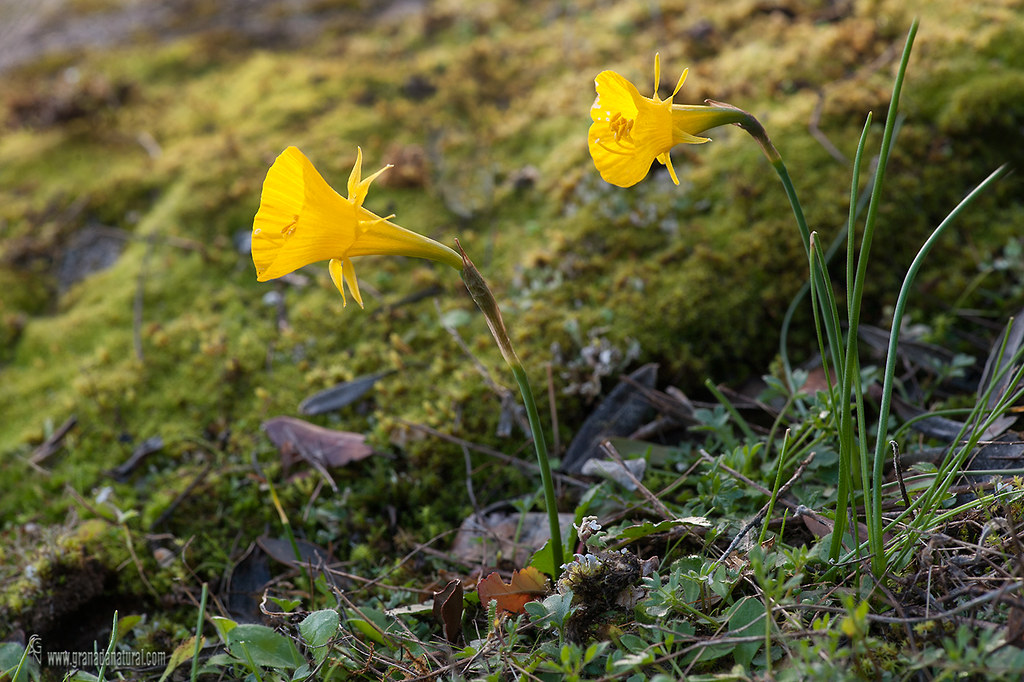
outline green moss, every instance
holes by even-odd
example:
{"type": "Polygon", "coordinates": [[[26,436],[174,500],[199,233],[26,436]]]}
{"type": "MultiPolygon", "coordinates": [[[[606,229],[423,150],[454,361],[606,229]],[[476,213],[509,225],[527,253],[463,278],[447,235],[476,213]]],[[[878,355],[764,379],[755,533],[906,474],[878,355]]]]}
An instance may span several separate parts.
{"type": "Polygon", "coordinates": [[[955,88],[937,121],[940,129],[951,134],[973,136],[986,147],[993,147],[1000,143],[1005,144],[1011,162],[1019,163],[1024,157],[1020,151],[1020,143],[1024,141],[1024,76],[1019,70],[999,69],[994,72],[981,74],[955,88]]]}
{"type": "Polygon", "coordinates": [[[5,562],[16,562],[18,570],[15,578],[4,581],[0,604],[0,626],[7,630],[20,626],[31,632],[44,632],[59,624],[61,618],[73,612],[83,604],[103,594],[114,573],[113,567],[129,558],[120,530],[100,520],[94,520],[71,527],[45,526],[34,528],[35,538],[5,531],[5,545],[25,552],[16,556],[4,556],[5,562]]]}

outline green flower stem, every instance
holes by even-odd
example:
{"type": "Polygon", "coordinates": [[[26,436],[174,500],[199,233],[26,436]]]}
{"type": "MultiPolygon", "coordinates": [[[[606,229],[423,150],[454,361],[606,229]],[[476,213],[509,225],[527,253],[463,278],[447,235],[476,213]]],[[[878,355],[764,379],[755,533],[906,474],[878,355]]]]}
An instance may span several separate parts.
{"type": "Polygon", "coordinates": [[[770,139],[761,123],[752,115],[730,104],[711,100],[705,100],[707,104],[720,108],[733,110],[743,115],[741,120],[735,124],[750,134],[759,145],[781,180],[793,211],[805,250],[809,255],[810,249],[810,232],[793,184],[780,154],[770,139]]]}
{"type": "Polygon", "coordinates": [[[564,560],[559,520],[551,470],[546,444],[535,401],[525,370],[521,364],[511,368],[522,395],[532,433],[540,471],[549,523],[554,577],[557,580],[564,560]]]}
{"type": "MultiPolygon", "coordinates": [[[[811,234],[793,183],[781,155],[772,142],[761,123],[752,115],[732,105],[707,99],[707,103],[716,107],[732,109],[743,114],[743,119],[735,124],[751,135],[758,144],[780,179],[790,203],[805,250],[805,254],[811,259],[811,234]]],[[[812,283],[818,287],[820,292],[831,291],[831,287],[823,273],[812,267],[812,283]]],[[[830,337],[830,344],[837,340],[830,337]]],[[[831,312],[825,311],[826,317],[831,312]]],[[[832,348],[839,348],[834,344],[832,348]]]]}
{"type": "MultiPolygon", "coordinates": [[[[805,219],[795,188],[789,175],[786,167],[780,156],[773,159],[769,154],[768,158],[780,179],[783,184],[788,199],[789,199],[805,249],[809,250],[810,238],[810,232],[805,219]]],[[[768,150],[764,151],[768,156],[768,150]]],[[[779,153],[775,151],[776,157],[779,153]]],[[[774,151],[774,147],[770,148],[774,151]]]]}
{"type": "MultiPolygon", "coordinates": [[[[841,440],[837,500],[835,516],[835,529],[830,547],[830,557],[835,559],[841,550],[843,531],[846,527],[852,486],[854,442],[849,408],[846,404],[852,384],[857,381],[851,374],[859,369],[848,354],[844,357],[841,329],[839,325],[836,301],[826,267],[826,259],[819,252],[816,256],[812,237],[792,180],[782,158],[760,123],[754,116],[747,114],[746,118],[737,124],[753,137],[776,172],[789,200],[809,262],[812,297],[812,308],[817,323],[819,311],[824,324],[832,365],[840,378],[840,392],[837,398],[840,403],[838,418],[841,440]]],[[[857,327],[851,327],[848,338],[847,354],[857,343],[848,339],[855,337],[857,327]]],[[[709,104],[728,108],[732,105],[708,100],[709,104]]],[[[823,353],[822,360],[827,372],[827,362],[823,353]]]]}
{"type": "Polygon", "coordinates": [[[564,559],[557,507],[547,447],[535,400],[526,372],[513,347],[494,296],[480,273],[456,239],[456,244],[463,260],[462,278],[471,296],[481,311],[494,338],[519,387],[525,406],[540,469],[551,538],[550,545],[554,578],[558,578],[564,559]]]}

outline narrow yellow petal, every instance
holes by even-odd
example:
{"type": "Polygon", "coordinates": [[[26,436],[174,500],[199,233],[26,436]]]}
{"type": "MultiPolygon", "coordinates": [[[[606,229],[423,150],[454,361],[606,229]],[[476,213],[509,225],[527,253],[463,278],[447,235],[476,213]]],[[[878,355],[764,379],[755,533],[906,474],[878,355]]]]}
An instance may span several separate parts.
{"type": "Polygon", "coordinates": [[[671,100],[678,93],[686,80],[688,73],[688,69],[684,69],[673,91],[671,100]]]}
{"type": "Polygon", "coordinates": [[[699,136],[694,136],[684,132],[675,134],[674,139],[676,143],[695,144],[704,144],[711,141],[711,138],[699,136]]]}
{"type": "Polygon", "coordinates": [[[350,190],[349,201],[353,203],[356,207],[362,206],[368,192],[370,184],[381,174],[387,170],[393,167],[390,163],[368,177],[362,180],[356,185],[354,193],[350,190]]]}
{"type": "Polygon", "coordinates": [[[329,273],[334,284],[341,294],[343,302],[343,307],[347,307],[347,302],[343,284],[343,266],[341,261],[337,259],[331,259],[329,263],[329,273]]]}
{"type": "Polygon", "coordinates": [[[362,156],[361,147],[357,147],[357,156],[347,184],[349,198],[351,199],[357,192],[361,181],[361,170],[362,156]]]}
{"type": "Polygon", "coordinates": [[[351,260],[347,258],[345,258],[342,270],[344,278],[353,297],[360,307],[364,308],[357,280],[351,260]]]}
{"type": "Polygon", "coordinates": [[[658,100],[658,91],[660,87],[660,53],[655,53],[654,80],[653,100],[658,100]]]}
{"type": "Polygon", "coordinates": [[[665,152],[657,157],[657,160],[667,167],[672,180],[675,185],[679,185],[679,181],[673,166],[669,153],[665,152]]]}

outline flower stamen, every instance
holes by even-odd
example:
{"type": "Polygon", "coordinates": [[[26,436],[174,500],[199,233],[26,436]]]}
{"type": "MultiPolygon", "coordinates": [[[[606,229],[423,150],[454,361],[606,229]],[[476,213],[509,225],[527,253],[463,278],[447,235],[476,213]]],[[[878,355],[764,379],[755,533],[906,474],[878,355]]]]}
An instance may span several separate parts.
{"type": "Polygon", "coordinates": [[[627,119],[621,115],[621,112],[617,112],[614,118],[610,121],[609,126],[616,142],[620,142],[624,140],[632,142],[631,131],[635,122],[634,119],[627,119]]]}
{"type": "MultiPolygon", "coordinates": [[[[595,139],[594,143],[606,151],[610,153],[626,156],[630,156],[635,153],[635,149],[617,149],[610,147],[602,142],[600,139],[595,139]]],[[[618,142],[619,147],[624,147],[623,143],[618,142]]]]}

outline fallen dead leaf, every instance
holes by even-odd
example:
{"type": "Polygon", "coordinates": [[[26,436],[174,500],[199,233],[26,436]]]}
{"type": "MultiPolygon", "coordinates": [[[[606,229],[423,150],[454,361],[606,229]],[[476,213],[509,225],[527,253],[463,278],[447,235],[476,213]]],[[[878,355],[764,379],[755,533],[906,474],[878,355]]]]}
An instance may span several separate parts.
{"type": "Polygon", "coordinates": [[[381,379],[393,374],[394,370],[389,370],[359,377],[351,381],[345,382],[319,392],[307,398],[301,402],[298,409],[303,415],[316,415],[339,409],[353,403],[364,395],[381,379]]]}
{"type": "Polygon", "coordinates": [[[493,599],[497,601],[498,610],[520,615],[525,612],[524,605],[529,601],[543,597],[548,593],[547,578],[537,569],[531,566],[514,572],[509,584],[504,583],[497,572],[492,573],[478,583],[477,588],[481,603],[486,605],[493,599]]]}
{"type": "Polygon", "coordinates": [[[330,484],[336,492],[337,488],[327,469],[341,467],[374,454],[374,450],[366,444],[364,435],[356,433],[327,429],[296,418],[281,416],[265,421],[261,426],[269,438],[280,450],[283,466],[287,469],[300,460],[306,462],[315,468],[330,484]]]}
{"type": "Polygon", "coordinates": [[[461,635],[462,628],[463,600],[464,591],[460,579],[452,579],[442,591],[433,593],[433,614],[435,618],[441,625],[446,640],[450,643],[455,643],[461,635]]]}
{"type": "Polygon", "coordinates": [[[602,401],[579,429],[570,444],[561,462],[561,470],[572,473],[579,473],[584,463],[599,452],[598,446],[601,441],[614,436],[627,436],[646,423],[654,416],[654,409],[641,393],[642,389],[653,389],[656,383],[658,366],[652,363],[640,367],[619,383],[602,401]]]}
{"type": "MultiPolygon", "coordinates": [[[[509,561],[513,566],[527,564],[532,554],[542,547],[550,538],[550,527],[546,512],[528,512],[524,514],[517,512],[494,511],[489,513],[473,514],[464,520],[460,527],[451,551],[454,556],[466,563],[497,566],[499,561],[509,561]]],[[[559,524],[562,529],[570,529],[575,518],[570,513],[559,513],[559,524]]]]}

